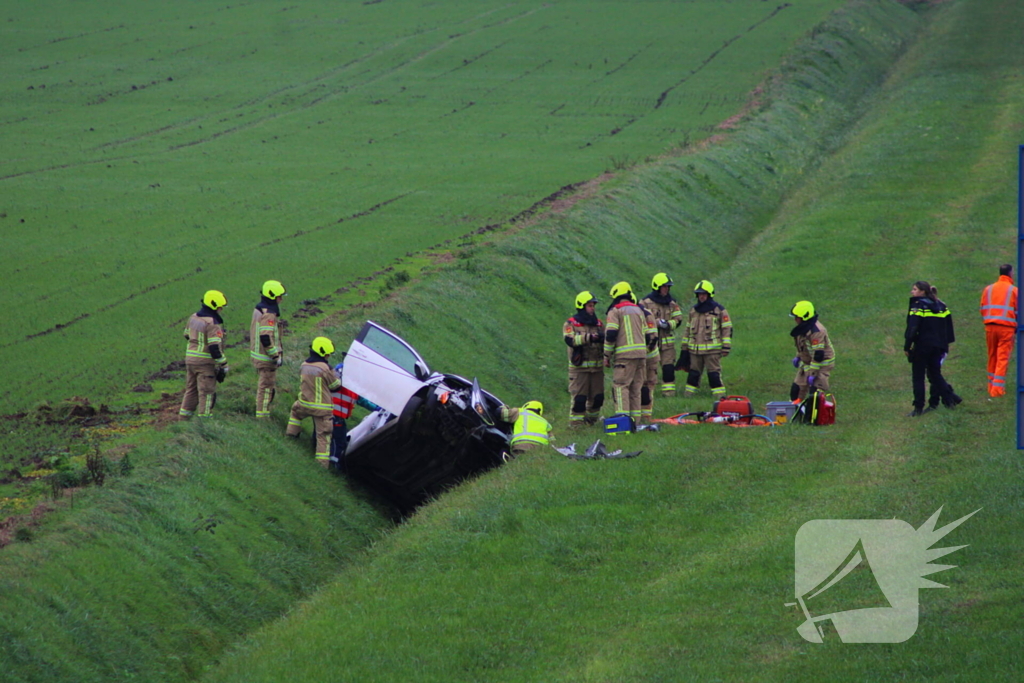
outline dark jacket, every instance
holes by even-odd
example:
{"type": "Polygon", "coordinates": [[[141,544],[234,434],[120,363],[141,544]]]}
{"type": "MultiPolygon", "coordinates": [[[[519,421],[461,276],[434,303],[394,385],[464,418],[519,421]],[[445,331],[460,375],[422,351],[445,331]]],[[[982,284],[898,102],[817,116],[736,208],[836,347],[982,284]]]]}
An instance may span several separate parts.
{"type": "Polygon", "coordinates": [[[927,297],[911,297],[909,301],[904,346],[905,351],[932,349],[938,349],[944,352],[948,352],[949,346],[955,339],[952,316],[945,304],[927,297]]]}

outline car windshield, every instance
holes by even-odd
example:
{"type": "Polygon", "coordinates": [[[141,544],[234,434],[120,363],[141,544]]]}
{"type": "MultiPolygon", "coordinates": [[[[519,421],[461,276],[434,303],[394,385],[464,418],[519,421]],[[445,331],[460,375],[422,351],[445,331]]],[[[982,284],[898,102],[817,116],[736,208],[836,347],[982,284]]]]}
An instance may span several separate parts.
{"type": "Polygon", "coordinates": [[[412,376],[416,378],[416,363],[419,359],[415,352],[400,340],[375,326],[367,326],[366,332],[362,339],[362,344],[371,350],[383,356],[407,372],[412,376]]]}

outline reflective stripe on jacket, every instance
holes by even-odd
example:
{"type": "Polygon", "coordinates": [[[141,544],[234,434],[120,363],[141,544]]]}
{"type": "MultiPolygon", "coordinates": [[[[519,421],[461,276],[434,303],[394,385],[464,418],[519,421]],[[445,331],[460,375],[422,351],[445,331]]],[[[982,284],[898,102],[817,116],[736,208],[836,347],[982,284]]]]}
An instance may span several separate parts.
{"type": "Polygon", "coordinates": [[[551,426],[546,419],[530,410],[520,410],[519,415],[514,424],[510,444],[514,445],[521,442],[527,442],[548,445],[551,426]]]}
{"type": "Polygon", "coordinates": [[[563,336],[568,347],[569,370],[579,369],[603,371],[602,357],[603,339],[604,329],[599,319],[596,326],[582,324],[574,317],[570,317],[563,326],[563,336]],[[573,364],[574,353],[578,354],[580,365],[573,364]],[[592,334],[598,334],[598,341],[594,342],[590,340],[592,334]]]}
{"type": "MultiPolygon", "coordinates": [[[[212,345],[220,345],[223,350],[223,328],[211,317],[200,316],[193,313],[187,324],[184,333],[188,341],[186,352],[186,360],[214,360],[208,348],[212,345]]],[[[226,363],[226,359],[223,355],[217,359],[217,363],[226,363]]]]}
{"type": "Polygon", "coordinates": [[[1000,276],[997,282],[986,287],[982,293],[980,303],[980,311],[985,324],[993,324],[1013,327],[1017,327],[1017,309],[1018,303],[1017,298],[1018,294],[1017,289],[1013,284],[1013,280],[1008,276],[1000,276]]]}
{"type": "Polygon", "coordinates": [[[819,322],[815,321],[804,334],[797,334],[794,338],[798,355],[806,371],[812,374],[816,373],[820,368],[834,366],[835,358],[835,352],[825,326],[819,322]],[[820,360],[814,359],[820,356],[820,360]]]}
{"type": "Polygon", "coordinates": [[[647,354],[647,338],[650,333],[647,312],[633,302],[623,301],[609,309],[605,327],[606,331],[605,342],[603,349],[603,353],[606,358],[645,358],[647,354]]]}
{"type": "Polygon", "coordinates": [[[308,360],[301,365],[300,376],[301,381],[299,402],[302,406],[314,410],[333,411],[333,403],[330,392],[338,390],[341,386],[341,381],[335,375],[327,363],[322,361],[312,362],[308,360]]]}
{"type": "Polygon", "coordinates": [[[254,308],[250,329],[250,354],[251,358],[262,361],[273,361],[280,352],[280,334],[277,323],[278,316],[274,312],[258,307],[254,308]],[[272,344],[268,347],[264,347],[261,340],[264,335],[270,338],[272,344]]]}
{"type": "Polygon", "coordinates": [[[732,324],[728,311],[716,303],[709,311],[703,312],[696,311],[696,306],[690,309],[685,334],[682,343],[682,349],[698,354],[709,354],[731,349],[732,337],[732,324]]]}

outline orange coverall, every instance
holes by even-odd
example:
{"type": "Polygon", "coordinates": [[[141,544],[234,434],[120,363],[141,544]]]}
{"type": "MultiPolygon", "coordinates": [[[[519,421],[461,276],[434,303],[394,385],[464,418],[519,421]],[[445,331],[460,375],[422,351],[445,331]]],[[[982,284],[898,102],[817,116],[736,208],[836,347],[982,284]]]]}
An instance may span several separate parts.
{"type": "Polygon", "coordinates": [[[1005,395],[1006,374],[1010,356],[1014,346],[1017,324],[1018,291],[1011,277],[1002,274],[997,281],[983,290],[980,302],[980,311],[985,324],[988,353],[988,394],[993,397],[1005,395]]]}

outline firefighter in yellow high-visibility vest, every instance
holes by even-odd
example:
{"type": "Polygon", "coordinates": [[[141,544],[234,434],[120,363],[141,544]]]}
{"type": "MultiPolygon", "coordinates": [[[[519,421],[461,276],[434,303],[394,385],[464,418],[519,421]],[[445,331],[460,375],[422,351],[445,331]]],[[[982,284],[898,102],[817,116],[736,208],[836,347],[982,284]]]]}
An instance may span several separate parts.
{"type": "Polygon", "coordinates": [[[540,446],[549,445],[553,437],[551,433],[551,425],[543,416],[543,404],[536,400],[530,400],[520,408],[502,406],[500,414],[500,420],[513,424],[512,432],[509,442],[512,455],[519,455],[540,446]]]}
{"type": "Polygon", "coordinates": [[[184,331],[184,337],[188,341],[185,360],[186,372],[186,387],[178,414],[187,418],[196,415],[202,418],[210,417],[216,400],[216,387],[226,376],[229,368],[224,353],[224,329],[220,311],[228,304],[224,294],[216,290],[209,290],[203,295],[201,308],[191,316],[184,331]]]}
{"type": "Polygon", "coordinates": [[[676,396],[675,370],[676,353],[675,344],[675,331],[683,322],[681,307],[670,293],[670,289],[674,283],[668,275],[664,272],[655,274],[652,280],[652,291],[639,303],[650,312],[654,318],[658,337],[657,346],[662,374],[662,394],[666,397],[676,396]]]}
{"type": "Polygon", "coordinates": [[[321,336],[314,339],[310,348],[310,355],[303,363],[300,370],[300,397],[292,404],[286,435],[298,438],[301,431],[301,423],[304,418],[312,417],[316,438],[315,457],[324,467],[328,467],[330,455],[330,444],[333,427],[332,421],[333,407],[331,392],[341,388],[342,383],[330,367],[328,359],[335,350],[334,344],[330,339],[321,336]]]}
{"type": "Polygon", "coordinates": [[[266,418],[270,416],[270,407],[276,392],[276,372],[283,362],[283,353],[281,345],[279,324],[280,304],[286,293],[284,286],[277,280],[268,280],[262,286],[260,302],[256,304],[252,317],[250,331],[250,357],[258,378],[256,397],[256,418],[266,418]]]}
{"type": "Polygon", "coordinates": [[[675,369],[688,372],[685,394],[689,398],[696,394],[702,372],[706,370],[712,395],[717,398],[725,395],[726,391],[722,378],[721,359],[730,354],[732,342],[732,322],[727,310],[714,300],[714,286],[710,281],[702,280],[693,289],[698,302],[691,308],[682,341],[680,355],[675,369]]]}

